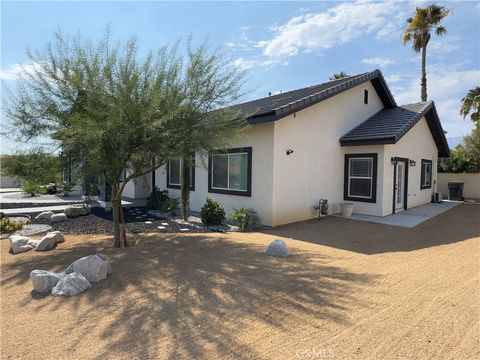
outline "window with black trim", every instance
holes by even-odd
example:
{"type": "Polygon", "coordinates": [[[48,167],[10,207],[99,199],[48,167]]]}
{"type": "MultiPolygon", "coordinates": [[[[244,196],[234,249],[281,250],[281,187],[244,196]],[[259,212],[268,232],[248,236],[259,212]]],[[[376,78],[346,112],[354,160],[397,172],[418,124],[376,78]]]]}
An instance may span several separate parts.
{"type": "Polygon", "coordinates": [[[346,154],[345,157],[344,182],[344,199],[349,200],[367,202],[376,202],[377,162],[377,153],[369,153],[367,154],[346,154]]]}
{"type": "Polygon", "coordinates": [[[421,159],[421,180],[420,189],[427,189],[431,188],[432,176],[432,160],[421,159]]]}
{"type": "Polygon", "coordinates": [[[368,104],[368,91],[366,88],[364,91],[364,104],[368,104]]]}
{"type": "MultiPolygon", "coordinates": [[[[183,159],[179,158],[173,160],[169,160],[166,166],[167,172],[167,188],[177,189],[181,189],[181,171],[182,163],[183,159]]],[[[196,155],[192,154],[192,165],[190,168],[190,190],[193,191],[195,190],[195,156],[196,155]]]]}
{"type": "Polygon", "coordinates": [[[252,159],[252,147],[241,148],[217,150],[211,151],[209,157],[209,168],[208,191],[211,193],[217,193],[244,196],[251,196],[252,159]]]}

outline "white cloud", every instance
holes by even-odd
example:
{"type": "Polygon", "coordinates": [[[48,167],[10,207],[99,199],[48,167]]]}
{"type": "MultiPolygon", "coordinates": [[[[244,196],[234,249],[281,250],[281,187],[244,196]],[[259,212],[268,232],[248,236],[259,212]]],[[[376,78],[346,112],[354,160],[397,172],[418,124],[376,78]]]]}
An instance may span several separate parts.
{"type": "Polygon", "coordinates": [[[396,62],[391,59],[387,58],[376,57],[372,57],[374,58],[366,58],[361,60],[361,62],[365,64],[377,66],[383,68],[384,68],[395,63],[396,62]]]}
{"type": "Polygon", "coordinates": [[[260,60],[258,59],[246,59],[242,57],[235,59],[232,63],[232,65],[241,69],[242,70],[247,70],[256,67],[269,67],[275,65],[281,65],[285,66],[289,64],[288,63],[287,61],[282,61],[275,59],[260,60]]]}
{"type": "Polygon", "coordinates": [[[11,80],[15,80],[21,76],[21,75],[32,74],[36,71],[40,70],[41,68],[40,64],[36,63],[32,63],[28,64],[13,64],[10,68],[6,69],[0,69],[0,80],[4,80],[6,81],[11,80]]]}
{"type": "Polygon", "coordinates": [[[257,42],[257,46],[263,49],[263,55],[273,58],[296,55],[301,51],[316,51],[330,48],[340,44],[344,44],[367,34],[373,34],[378,38],[383,38],[398,32],[400,19],[403,13],[396,2],[372,2],[364,0],[360,0],[353,3],[343,3],[320,13],[295,16],[284,25],[278,27],[274,32],[274,36],[270,39],[257,42]]]}
{"type": "Polygon", "coordinates": [[[387,83],[395,83],[401,81],[402,79],[399,75],[395,74],[393,74],[385,77],[387,83]]]}
{"type": "Polygon", "coordinates": [[[453,36],[442,38],[434,38],[429,44],[428,50],[431,50],[432,53],[441,55],[450,53],[456,51],[462,47],[461,40],[459,37],[453,36]]]}

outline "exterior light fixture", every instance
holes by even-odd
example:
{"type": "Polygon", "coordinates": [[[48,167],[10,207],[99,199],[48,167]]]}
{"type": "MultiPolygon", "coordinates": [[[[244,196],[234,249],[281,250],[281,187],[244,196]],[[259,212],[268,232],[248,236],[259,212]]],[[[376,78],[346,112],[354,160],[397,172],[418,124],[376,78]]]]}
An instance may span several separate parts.
{"type": "Polygon", "coordinates": [[[410,159],[409,161],[409,165],[412,167],[415,167],[416,166],[416,162],[415,161],[410,159]]]}
{"type": "Polygon", "coordinates": [[[392,157],[391,160],[392,165],[397,165],[397,161],[398,162],[396,158],[394,157],[392,157]]]}
{"type": "Polygon", "coordinates": [[[286,155],[291,155],[294,151],[295,150],[289,149],[287,150],[286,151],[286,155]]]}

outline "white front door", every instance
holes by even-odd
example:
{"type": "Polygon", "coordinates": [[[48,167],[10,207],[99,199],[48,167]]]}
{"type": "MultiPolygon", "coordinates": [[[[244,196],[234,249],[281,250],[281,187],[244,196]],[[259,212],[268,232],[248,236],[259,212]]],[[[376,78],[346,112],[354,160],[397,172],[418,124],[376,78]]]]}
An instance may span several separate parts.
{"type": "Polygon", "coordinates": [[[399,161],[396,166],[396,171],[395,198],[395,207],[396,211],[400,211],[404,209],[404,196],[405,174],[405,163],[400,161],[399,161]]]}

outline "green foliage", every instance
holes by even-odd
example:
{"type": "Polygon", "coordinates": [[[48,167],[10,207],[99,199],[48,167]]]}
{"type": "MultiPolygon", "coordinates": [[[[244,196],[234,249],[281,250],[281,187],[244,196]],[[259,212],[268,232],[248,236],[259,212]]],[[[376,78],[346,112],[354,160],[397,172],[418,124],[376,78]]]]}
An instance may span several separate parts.
{"type": "Polygon", "coordinates": [[[470,117],[473,122],[480,122],[480,86],[470,90],[464,98],[462,98],[461,103],[460,115],[461,115],[465,118],[469,114],[471,114],[470,117]]]}
{"type": "Polygon", "coordinates": [[[156,186],[148,197],[147,200],[147,207],[150,209],[154,210],[158,210],[162,209],[165,205],[164,205],[169,199],[169,194],[168,190],[161,190],[156,186]]]}
{"type": "Polygon", "coordinates": [[[18,230],[22,229],[23,225],[23,223],[11,220],[5,214],[1,213],[2,215],[0,218],[0,233],[11,233],[18,230]]]}
{"type": "Polygon", "coordinates": [[[1,166],[2,174],[18,179],[24,182],[36,182],[41,184],[45,184],[51,182],[58,182],[61,176],[61,165],[59,157],[57,156],[46,154],[39,150],[34,150],[30,152],[18,153],[14,155],[6,157],[1,160],[1,166]]]}
{"type": "Polygon", "coordinates": [[[241,231],[252,231],[260,227],[261,223],[260,218],[255,210],[251,209],[239,208],[241,209],[235,209],[230,215],[230,219],[235,222],[236,225],[240,227],[241,231]]]}
{"type": "Polygon", "coordinates": [[[207,198],[205,203],[201,209],[201,219],[202,223],[208,226],[211,225],[221,225],[225,219],[225,210],[221,207],[220,203],[214,200],[207,198]]]}
{"type": "Polygon", "coordinates": [[[342,71],[339,73],[334,73],[330,78],[329,76],[329,80],[331,80],[331,81],[340,79],[345,78],[351,76],[346,73],[347,72],[342,71]]]}
{"type": "Polygon", "coordinates": [[[45,189],[45,187],[33,181],[26,181],[28,182],[24,182],[21,186],[22,191],[25,193],[29,194],[33,197],[41,193],[44,193],[45,189]]]}
{"type": "Polygon", "coordinates": [[[159,210],[163,213],[169,213],[173,216],[177,215],[176,214],[176,211],[178,208],[180,204],[180,199],[178,198],[169,198],[164,202],[159,210]]]}
{"type": "Polygon", "coordinates": [[[62,187],[62,194],[65,196],[70,196],[73,190],[73,186],[72,184],[64,183],[62,187]]]}
{"type": "Polygon", "coordinates": [[[451,152],[449,158],[440,158],[438,164],[438,171],[446,173],[476,173],[480,172],[480,124],[478,121],[476,127],[470,135],[465,136],[463,143],[454,148],[451,152]]]}

